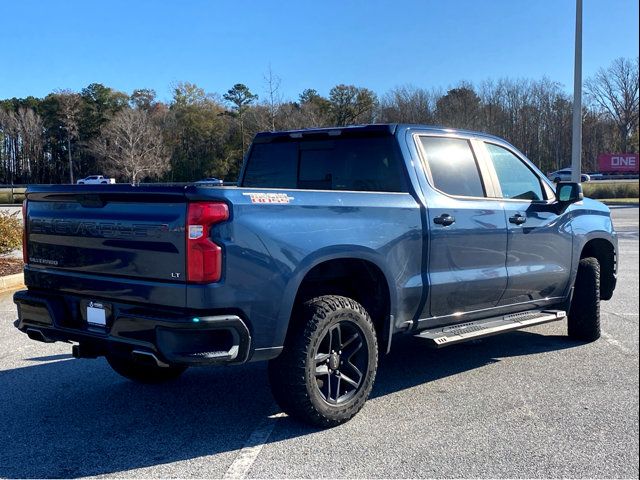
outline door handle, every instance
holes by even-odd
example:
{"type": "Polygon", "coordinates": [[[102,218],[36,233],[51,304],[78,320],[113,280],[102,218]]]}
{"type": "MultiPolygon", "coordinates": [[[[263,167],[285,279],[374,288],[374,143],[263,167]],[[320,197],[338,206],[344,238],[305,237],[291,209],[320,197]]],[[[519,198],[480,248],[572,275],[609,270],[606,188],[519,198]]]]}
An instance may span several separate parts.
{"type": "Polygon", "coordinates": [[[522,215],[518,213],[513,216],[509,218],[509,222],[517,225],[521,225],[524,224],[527,220],[526,216],[522,215]]]}
{"type": "Polygon", "coordinates": [[[435,224],[445,226],[449,226],[455,223],[455,218],[452,216],[448,214],[442,214],[441,216],[437,217],[434,218],[433,221],[435,224]]]}

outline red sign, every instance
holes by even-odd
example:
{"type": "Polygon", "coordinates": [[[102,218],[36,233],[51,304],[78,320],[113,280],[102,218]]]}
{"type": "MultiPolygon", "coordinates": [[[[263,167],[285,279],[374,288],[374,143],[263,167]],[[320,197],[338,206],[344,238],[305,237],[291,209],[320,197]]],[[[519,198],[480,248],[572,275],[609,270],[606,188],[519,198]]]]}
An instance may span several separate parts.
{"type": "Polygon", "coordinates": [[[639,173],[639,155],[632,153],[615,153],[613,154],[600,154],[598,158],[599,171],[605,173],[610,172],[628,172],[639,173]]]}

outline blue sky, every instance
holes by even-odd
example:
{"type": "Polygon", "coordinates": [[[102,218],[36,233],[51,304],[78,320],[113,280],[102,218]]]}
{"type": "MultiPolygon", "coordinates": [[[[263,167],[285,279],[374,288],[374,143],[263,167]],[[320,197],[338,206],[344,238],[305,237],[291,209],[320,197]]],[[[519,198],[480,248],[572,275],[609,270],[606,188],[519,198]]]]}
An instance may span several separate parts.
{"type": "MultiPolygon", "coordinates": [[[[326,95],[333,85],[344,83],[368,87],[380,94],[397,85],[410,84],[427,88],[448,88],[464,80],[477,83],[486,78],[540,78],[544,75],[563,84],[567,93],[572,91],[575,0],[509,0],[305,1],[153,1],[139,0],[98,2],[90,0],[57,1],[3,0],[0,4],[0,43],[2,50],[0,69],[0,98],[45,95],[55,89],[78,90],[95,81],[129,93],[135,88],[154,88],[162,99],[169,99],[172,82],[185,81],[196,83],[208,92],[223,93],[235,83],[245,83],[256,93],[264,97],[264,76],[269,67],[281,80],[281,95],[294,100],[304,88],[313,88],[326,95]]],[[[638,57],[638,0],[584,0],[584,78],[618,57],[638,57]]]]}

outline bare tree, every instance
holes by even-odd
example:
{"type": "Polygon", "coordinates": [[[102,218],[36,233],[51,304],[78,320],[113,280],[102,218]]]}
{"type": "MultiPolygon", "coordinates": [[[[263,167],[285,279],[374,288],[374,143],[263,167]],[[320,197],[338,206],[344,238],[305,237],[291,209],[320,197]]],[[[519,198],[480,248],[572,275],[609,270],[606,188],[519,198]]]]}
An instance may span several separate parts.
{"type": "Polygon", "coordinates": [[[281,82],[281,78],[273,73],[270,64],[268,70],[264,77],[266,92],[266,100],[269,117],[270,128],[271,132],[276,130],[276,118],[280,111],[282,104],[282,99],[279,92],[281,82]]]}
{"type": "Polygon", "coordinates": [[[143,110],[125,109],[118,113],[102,128],[100,137],[90,143],[90,148],[95,155],[99,157],[106,172],[117,177],[124,177],[134,185],[146,177],[158,178],[170,168],[169,154],[163,142],[161,129],[153,123],[149,113],[143,110]]]}
{"type": "Polygon", "coordinates": [[[72,140],[78,138],[78,127],[80,114],[82,103],[82,98],[79,94],[66,90],[56,92],[55,97],[58,103],[59,109],[59,117],[66,134],[66,139],[69,168],[69,173],[70,183],[74,184],[74,177],[71,144],[72,140]]]}
{"type": "Polygon", "coordinates": [[[19,108],[17,112],[17,119],[20,129],[20,134],[22,142],[23,158],[23,170],[29,174],[36,174],[33,176],[38,177],[37,171],[40,157],[41,157],[43,148],[43,134],[44,128],[41,116],[30,108],[19,108]]]}
{"type": "Polygon", "coordinates": [[[19,126],[14,112],[5,110],[0,107],[0,131],[2,134],[2,150],[4,154],[3,168],[5,171],[5,179],[8,183],[13,184],[16,172],[19,147],[19,126]]]}
{"type": "Polygon", "coordinates": [[[435,98],[441,96],[421,88],[417,88],[411,85],[405,85],[393,89],[384,95],[380,103],[380,121],[396,123],[428,124],[433,122],[434,118],[435,102],[435,98]]]}
{"type": "Polygon", "coordinates": [[[630,139],[638,128],[639,120],[639,65],[638,58],[634,60],[618,58],[606,69],[601,68],[594,76],[586,81],[585,85],[587,94],[594,104],[616,123],[619,137],[619,146],[623,152],[627,151],[630,139]]]}
{"type": "Polygon", "coordinates": [[[42,119],[32,108],[20,107],[15,111],[7,111],[0,109],[0,132],[3,138],[3,149],[6,153],[7,158],[5,168],[9,171],[8,179],[10,183],[21,178],[32,178],[40,179],[41,175],[40,167],[43,150],[43,139],[44,127],[42,119]]]}

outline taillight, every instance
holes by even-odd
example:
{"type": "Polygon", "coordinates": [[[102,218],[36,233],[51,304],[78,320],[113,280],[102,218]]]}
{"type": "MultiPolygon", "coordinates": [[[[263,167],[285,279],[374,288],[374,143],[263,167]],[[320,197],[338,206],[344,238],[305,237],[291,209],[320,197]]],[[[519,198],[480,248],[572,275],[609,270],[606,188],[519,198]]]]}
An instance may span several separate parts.
{"type": "Polygon", "coordinates": [[[22,204],[23,231],[22,238],[22,245],[23,261],[26,265],[28,263],[27,240],[27,200],[25,199],[22,204]]]}
{"type": "Polygon", "coordinates": [[[219,281],[222,275],[222,249],[210,239],[210,230],[212,225],[225,221],[230,217],[227,205],[223,203],[200,202],[188,203],[186,228],[187,260],[187,281],[197,283],[207,283],[219,281]]]}

